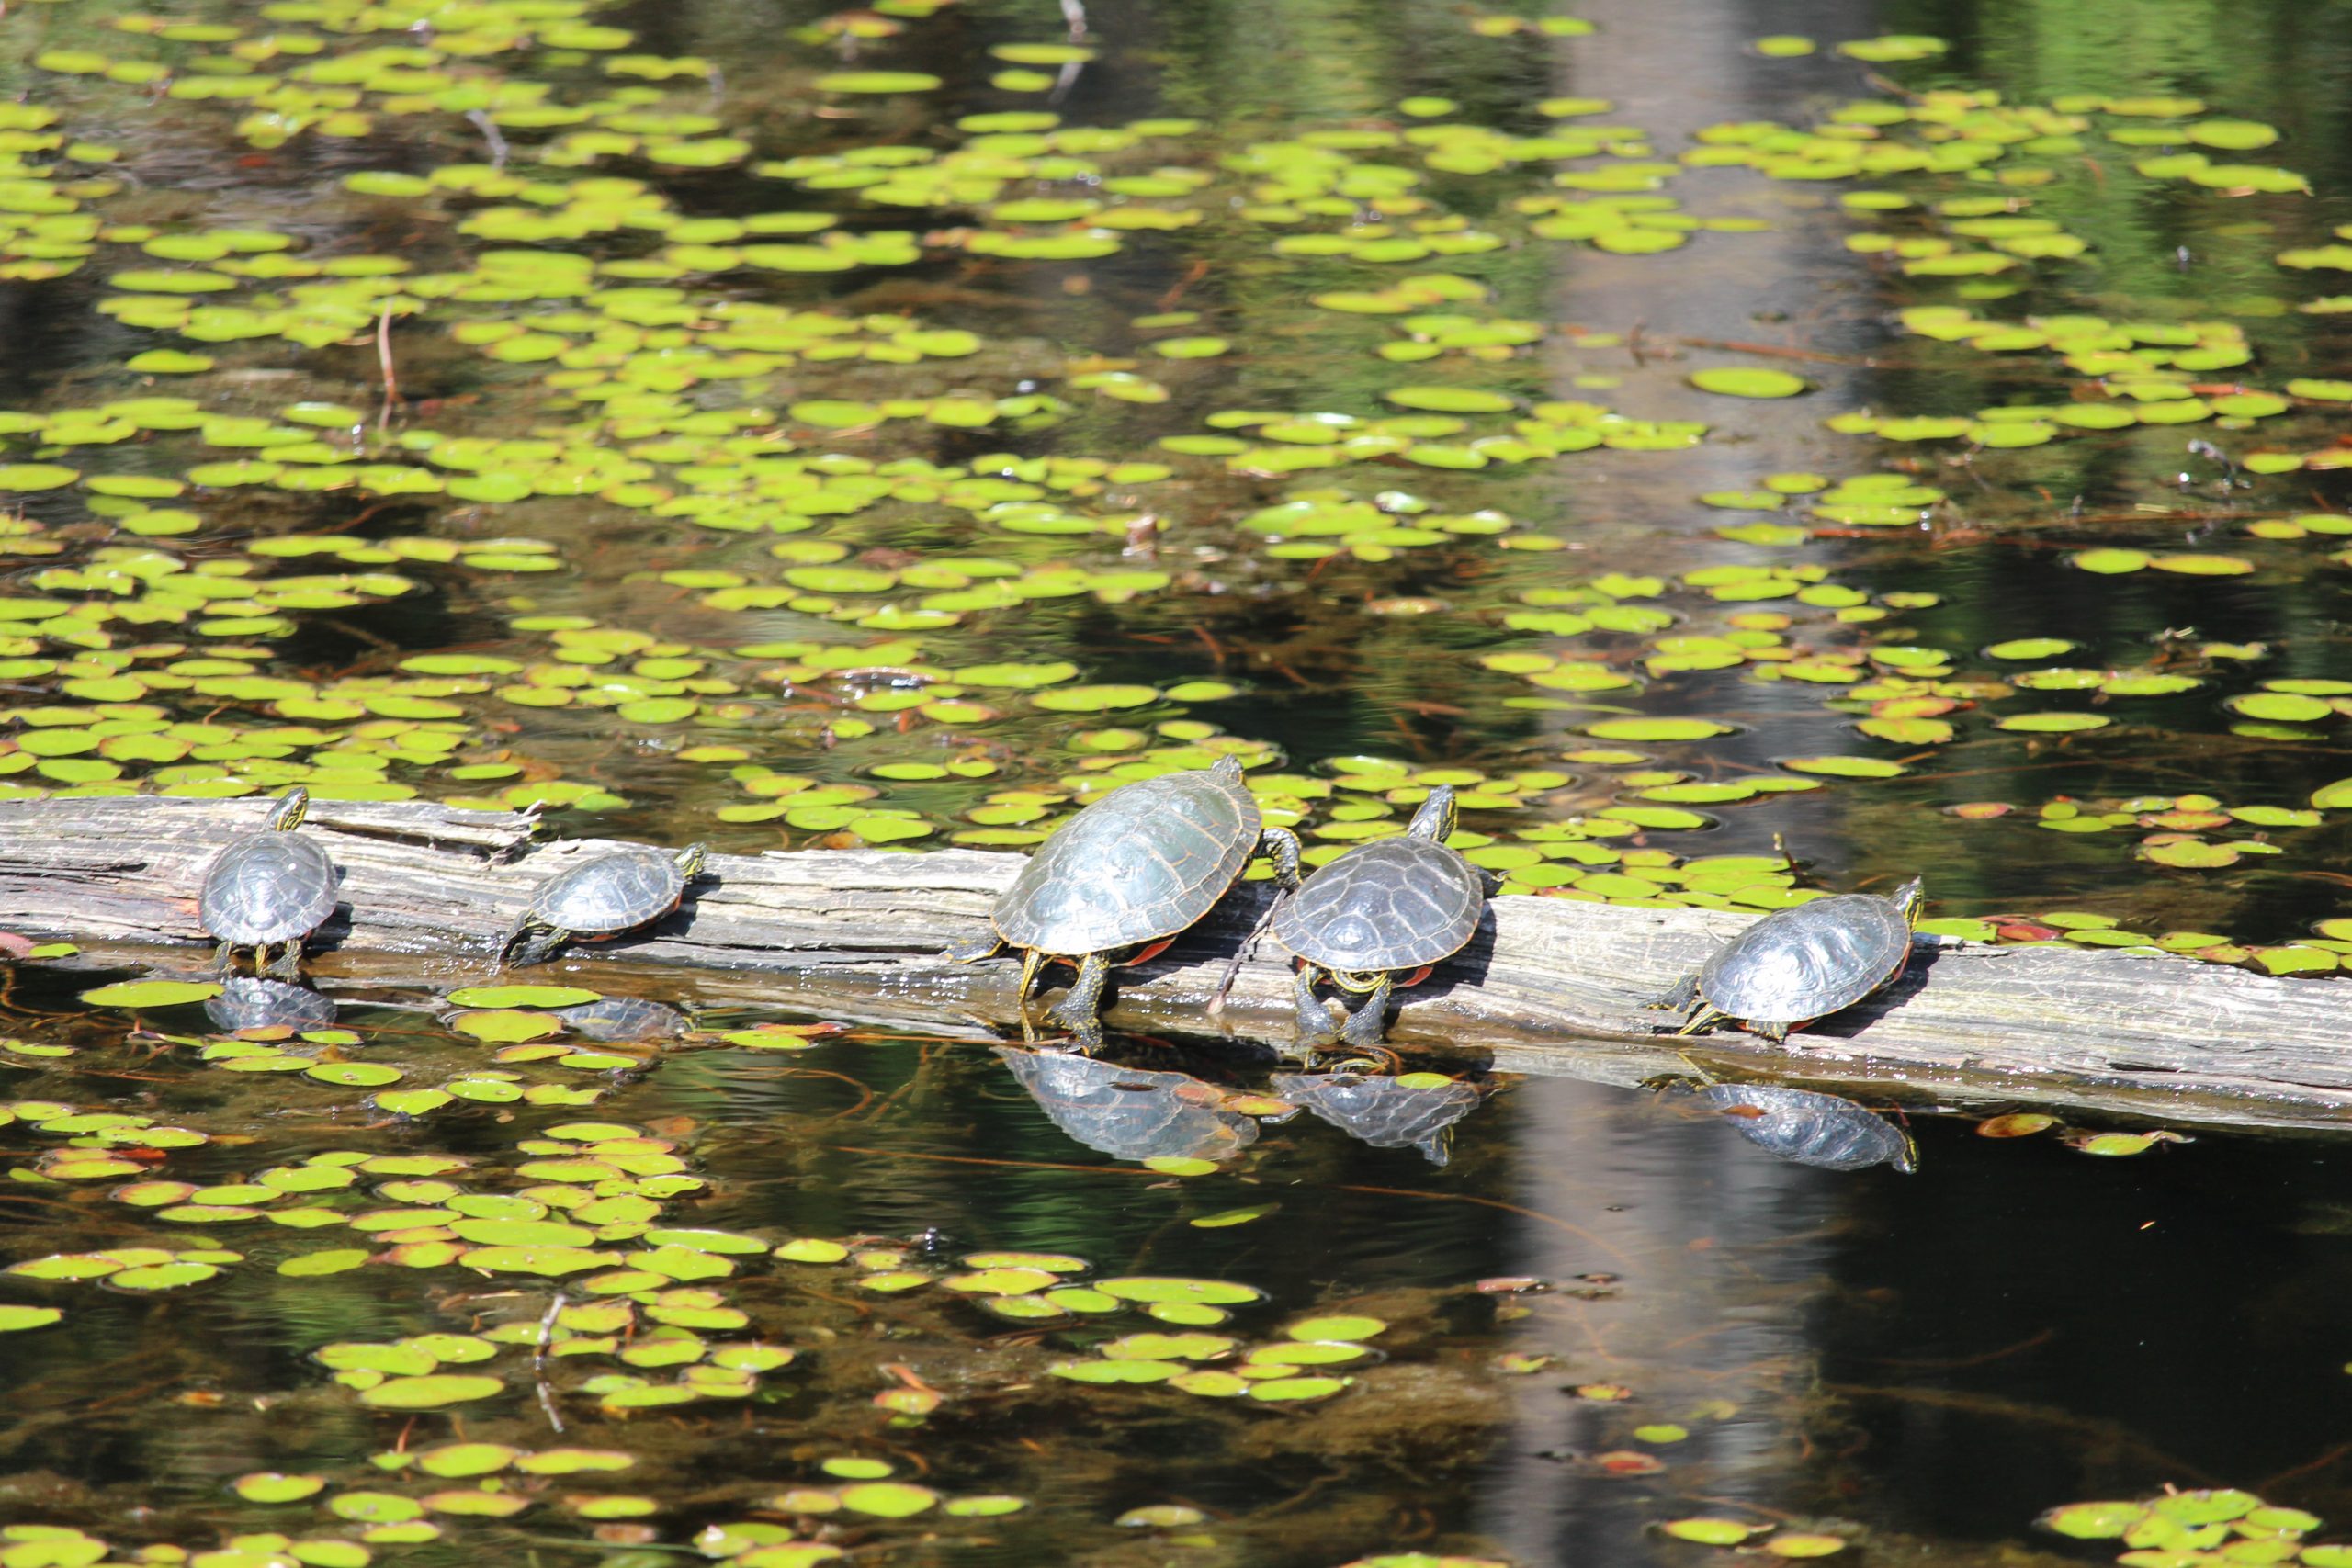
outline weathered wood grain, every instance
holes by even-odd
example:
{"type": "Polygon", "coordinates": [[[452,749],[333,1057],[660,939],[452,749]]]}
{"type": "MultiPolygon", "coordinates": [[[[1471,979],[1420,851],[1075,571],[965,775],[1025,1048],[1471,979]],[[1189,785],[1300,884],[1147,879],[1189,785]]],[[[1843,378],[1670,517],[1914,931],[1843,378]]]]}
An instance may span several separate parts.
{"type": "MultiPolygon", "coordinates": [[[[1645,1002],[1746,921],[1736,914],[1498,897],[1472,945],[1426,986],[1403,994],[1394,1043],[1482,1052],[1500,1066],[1629,1083],[1690,1059],[1924,1102],[2041,1104],[2210,1124],[2352,1127],[2352,993],[2336,981],[2279,979],[2177,959],[2067,950],[1924,945],[1896,987],[1777,1049],[1743,1034],[1661,1042],[1645,1002]]],[[[981,933],[987,910],[1021,863],[1013,855],[954,852],[824,852],[715,857],[684,908],[650,934],[568,953],[537,973],[627,973],[656,964],[701,1002],[759,1001],[836,1016],[976,1034],[1017,1023],[1012,963],[956,965],[940,950],[981,933]]],[[[610,843],[533,843],[527,818],[425,806],[318,802],[302,830],[322,837],[343,874],[342,905],[314,944],[314,971],[429,980],[479,975],[537,882],[610,843]]],[[[126,798],[0,804],[0,928],[95,943],[199,943],[195,897],[206,865],[232,836],[259,826],[268,804],[126,798]]],[[[1281,1046],[1289,1040],[1287,964],[1269,942],[1243,968],[1222,1016],[1205,1010],[1216,977],[1270,894],[1247,884],[1157,963],[1121,974],[1109,1021],[1128,1030],[1227,1036],[1281,1046]]]]}

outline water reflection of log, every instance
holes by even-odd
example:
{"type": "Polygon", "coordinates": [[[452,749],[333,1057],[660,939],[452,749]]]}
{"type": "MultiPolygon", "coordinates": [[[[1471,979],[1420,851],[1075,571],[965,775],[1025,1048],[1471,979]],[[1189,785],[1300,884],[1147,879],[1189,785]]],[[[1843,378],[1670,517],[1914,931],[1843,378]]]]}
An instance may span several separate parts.
{"type": "MultiPolygon", "coordinates": [[[[1644,1002],[1745,921],[1739,915],[1513,897],[1495,899],[1478,937],[1427,985],[1404,993],[1394,1043],[1479,1051],[1498,1067],[1628,1083],[1711,1061],[1749,1072],[1768,1062],[1818,1084],[1868,1086],[1873,1097],[2091,1109],[2190,1123],[2339,1127],[2352,1110],[2352,1036],[2341,982],[2274,978],[2185,960],[2053,949],[1925,949],[1895,987],[1779,1050],[1744,1034],[1662,1042],[1644,1002]]],[[[942,948],[972,936],[1021,862],[1012,855],[941,851],[807,852],[713,857],[709,875],[651,936],[571,953],[541,973],[582,976],[616,963],[662,964],[702,1001],[756,1000],[837,1017],[979,1035],[1016,1022],[1012,964],[960,966],[939,959],[942,948]]],[[[315,973],[452,981],[485,972],[494,943],[540,879],[607,844],[530,845],[524,818],[420,805],[317,802],[304,832],[322,836],[345,875],[342,907],[316,939],[315,973]]],[[[84,943],[198,943],[194,898],[206,864],[230,837],[257,822],[266,804],[123,798],[0,804],[0,930],[65,935],[84,943]]],[[[1204,1010],[1220,971],[1268,895],[1247,884],[1160,960],[1122,975],[1109,1016],[1114,1027],[1289,1041],[1289,973],[1270,945],[1245,964],[1221,1021],[1204,1010]]]]}

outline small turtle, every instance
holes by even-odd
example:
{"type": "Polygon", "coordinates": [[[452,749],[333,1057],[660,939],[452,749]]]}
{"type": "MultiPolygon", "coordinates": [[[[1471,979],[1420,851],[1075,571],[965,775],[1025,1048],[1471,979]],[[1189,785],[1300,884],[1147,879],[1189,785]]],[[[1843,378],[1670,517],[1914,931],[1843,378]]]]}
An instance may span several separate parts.
{"type": "Polygon", "coordinates": [[[1081,810],[1047,839],[993,908],[989,939],[946,954],[958,962],[976,962],[1009,946],[1023,952],[1019,994],[1025,1032],[1029,989],[1040,965],[1049,958],[1075,964],[1079,973],[1069,991],[1047,1016],[1071,1032],[1080,1050],[1091,1053],[1102,1043],[1099,1004],[1111,964],[1144,963],[1209,912],[1261,850],[1272,857],[1284,887],[1296,886],[1299,843],[1285,829],[1266,829],[1238,760],[1227,756],[1208,769],[1162,774],[1124,785],[1081,810]]]}
{"type": "Polygon", "coordinates": [[[1309,1048],[1339,1040],[1361,1048],[1377,1045],[1385,1032],[1385,1012],[1393,989],[1420,983],[1436,964],[1464,948],[1478,926],[1486,898],[1482,874],[1443,841],[1454,829],[1456,812],[1453,789],[1440,785],[1422,802],[1407,833],[1360,845],[1318,870],[1277,911],[1271,929],[1275,941],[1299,959],[1294,989],[1298,1040],[1309,1048]],[[1362,998],[1339,1026],[1314,990],[1317,978],[1325,978],[1347,996],[1362,998]]]}
{"type": "Polygon", "coordinates": [[[515,922],[500,946],[501,963],[526,965],[543,962],[568,939],[603,940],[647,925],[678,908],[688,884],[702,873],[707,850],[699,842],[674,855],[651,848],[632,847],[602,855],[558,874],[538,886],[526,911],[515,922]]]}
{"type": "Polygon", "coordinates": [[[277,973],[290,980],[298,974],[303,939],[327,919],[336,906],[337,876],[330,857],[316,841],[295,833],[310,804],[307,791],[298,786],[281,796],[260,830],[242,835],[224,848],[207,871],[198,899],[198,917],[205,930],[220,942],[216,962],[222,970],[231,967],[236,948],[254,948],[256,973],[277,973]],[[283,943],[283,951],[276,966],[269,963],[269,948],[283,943]]]}
{"type": "Polygon", "coordinates": [[[1691,1034],[1728,1019],[1776,1043],[1804,1025],[1859,1002],[1896,979],[1908,963],[1915,926],[1924,901],[1923,882],[1914,878],[1890,897],[1860,894],[1831,897],[1775,911],[1750,926],[1652,1005],[1687,1014],[1677,1034],[1691,1034]]]}

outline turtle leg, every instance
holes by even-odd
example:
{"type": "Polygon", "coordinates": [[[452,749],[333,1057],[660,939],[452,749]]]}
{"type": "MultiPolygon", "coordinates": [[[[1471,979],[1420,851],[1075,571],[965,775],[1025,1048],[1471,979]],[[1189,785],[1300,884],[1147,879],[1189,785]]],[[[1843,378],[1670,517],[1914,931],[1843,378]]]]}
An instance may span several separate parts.
{"type": "Polygon", "coordinates": [[[1080,961],[1077,977],[1062,1000],[1047,1010],[1047,1017],[1071,1032],[1080,1052],[1090,1055],[1102,1045],[1102,1032],[1099,1015],[1100,1001],[1110,970],[1109,954],[1099,952],[1085,954],[1080,961]]]}
{"type": "Polygon", "coordinates": [[[1785,1045],[1788,1035],[1795,1025],[1780,1021],[1749,1020],[1748,1026],[1749,1030],[1774,1045],[1785,1045]]]}
{"type": "Polygon", "coordinates": [[[1687,1012],[1697,998],[1697,974],[1684,975],[1666,991],[1645,1005],[1651,1009],[1687,1012]]]}
{"type": "Polygon", "coordinates": [[[1677,1038],[1707,1031],[1718,1022],[1726,1021],[1730,1016],[1712,1007],[1699,1005],[1685,1020],[1680,1027],[1671,1032],[1677,1038]]]}
{"type": "Polygon", "coordinates": [[[942,956],[951,962],[967,964],[979,962],[995,955],[1003,946],[1002,940],[991,930],[986,938],[955,945],[944,950],[942,956]]]}
{"type": "Polygon", "coordinates": [[[569,931],[527,919],[520,922],[509,937],[503,953],[502,965],[528,966],[546,962],[570,935],[569,931]]]}
{"type": "Polygon", "coordinates": [[[298,937],[286,942],[277,964],[256,965],[266,973],[277,975],[288,982],[299,981],[302,942],[298,937]]]}
{"type": "Polygon", "coordinates": [[[1272,828],[1262,830],[1258,849],[1273,861],[1278,883],[1284,890],[1295,891],[1300,886],[1301,845],[1295,835],[1287,829],[1272,828]]]}
{"type": "Polygon", "coordinates": [[[1340,1038],[1347,1043],[1359,1048],[1374,1048],[1380,1044],[1385,1033],[1386,1010],[1393,992],[1393,976],[1383,973],[1363,999],[1350,1013],[1340,1032],[1340,1038]]]}
{"type": "Polygon", "coordinates": [[[1297,1042],[1311,1053],[1314,1047],[1330,1044],[1340,1037],[1328,1006],[1315,994],[1315,984],[1319,973],[1312,964],[1301,964],[1295,973],[1294,992],[1297,1042]]]}
{"type": "Polygon", "coordinates": [[[1034,1024],[1028,1007],[1028,1001],[1035,977],[1047,956],[1040,949],[1023,949],[1022,967],[1016,995],[1016,1006],[1021,1020],[1024,1041],[1035,1039],[1034,1024]]]}
{"type": "Polygon", "coordinates": [[[235,943],[224,940],[217,947],[213,961],[213,967],[224,974],[233,970],[235,943]]]}

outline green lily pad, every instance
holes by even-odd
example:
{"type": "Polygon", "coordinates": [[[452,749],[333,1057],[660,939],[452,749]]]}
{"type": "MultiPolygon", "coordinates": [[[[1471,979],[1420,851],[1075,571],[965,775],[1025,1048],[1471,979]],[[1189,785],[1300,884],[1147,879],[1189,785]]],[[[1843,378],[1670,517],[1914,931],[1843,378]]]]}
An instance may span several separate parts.
{"type": "Polygon", "coordinates": [[[1811,383],[1803,378],[1788,372],[1761,367],[1721,367],[1695,371],[1689,378],[1691,385],[1701,390],[1722,395],[1753,399],[1778,399],[1794,396],[1810,389],[1811,383]]]}
{"type": "Polygon", "coordinates": [[[150,980],[116,983],[81,993],[79,999],[92,1006],[134,1009],[180,1006],[220,996],[224,988],[217,982],[200,981],[150,980]]]}
{"type": "Polygon", "coordinates": [[[361,1403],[379,1408],[399,1410],[428,1410],[490,1398],[503,1391],[504,1382],[498,1377],[478,1374],[434,1374],[391,1378],[360,1393],[361,1403]]]}

